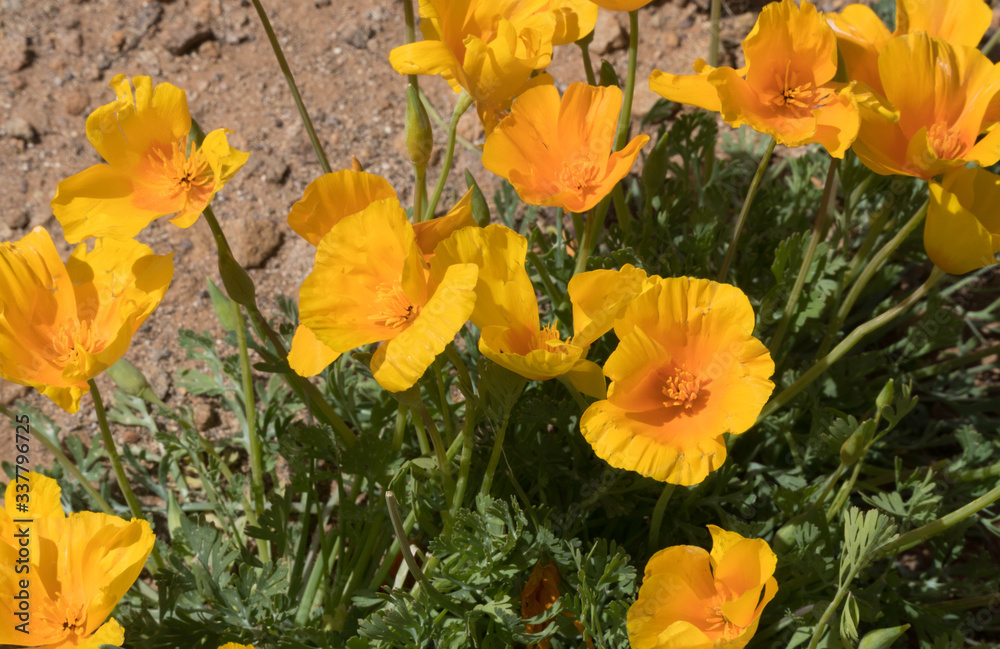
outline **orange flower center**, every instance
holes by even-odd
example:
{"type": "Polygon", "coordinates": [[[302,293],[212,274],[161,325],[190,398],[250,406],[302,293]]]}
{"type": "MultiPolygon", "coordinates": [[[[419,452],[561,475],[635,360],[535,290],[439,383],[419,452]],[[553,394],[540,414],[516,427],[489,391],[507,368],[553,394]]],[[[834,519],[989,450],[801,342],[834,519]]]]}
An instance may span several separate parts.
{"type": "Polygon", "coordinates": [[[720,599],[715,601],[710,613],[706,620],[706,625],[704,630],[710,639],[716,640],[721,638],[728,639],[732,639],[738,637],[743,631],[745,627],[739,626],[728,619],[721,608],[723,603],[720,599]]]}
{"type": "Polygon", "coordinates": [[[158,178],[168,187],[171,194],[192,194],[195,199],[202,199],[201,195],[210,193],[214,186],[214,172],[198,148],[192,143],[190,156],[186,154],[183,140],[172,143],[170,148],[154,147],[147,161],[150,167],[150,173],[158,178]]]}
{"type": "Polygon", "coordinates": [[[104,348],[104,342],[98,338],[98,333],[93,325],[92,321],[79,322],[74,319],[63,324],[52,339],[52,348],[55,355],[55,360],[58,365],[64,367],[78,363],[81,353],[97,353],[104,348]]]}
{"type": "Polygon", "coordinates": [[[600,169],[590,160],[585,158],[570,162],[564,162],[557,176],[559,181],[566,188],[583,195],[591,194],[600,184],[600,169]]]}
{"type": "Polygon", "coordinates": [[[541,328],[535,335],[533,349],[543,349],[563,354],[566,350],[566,341],[562,341],[561,337],[557,329],[557,322],[554,322],[541,328]]]}
{"type": "Polygon", "coordinates": [[[700,380],[682,367],[676,367],[672,375],[666,378],[662,393],[668,398],[662,403],[668,408],[682,406],[686,409],[690,409],[698,398],[702,385],[700,380]]]}
{"type": "Polygon", "coordinates": [[[779,74],[775,74],[775,85],[778,91],[772,100],[773,104],[795,110],[800,109],[811,110],[823,107],[831,101],[835,91],[828,88],[817,87],[811,80],[803,83],[798,83],[798,74],[791,70],[791,62],[789,61],[786,66],[785,74],[783,78],[779,74]]]}
{"type": "Polygon", "coordinates": [[[960,137],[958,130],[952,128],[946,123],[937,122],[929,127],[927,133],[927,139],[934,152],[939,159],[953,159],[960,158],[965,152],[965,144],[960,137]]]}
{"type": "Polygon", "coordinates": [[[408,324],[419,314],[420,308],[412,304],[402,288],[400,282],[397,280],[391,283],[383,283],[378,288],[375,303],[375,313],[367,318],[377,325],[392,328],[398,328],[408,324]]]}

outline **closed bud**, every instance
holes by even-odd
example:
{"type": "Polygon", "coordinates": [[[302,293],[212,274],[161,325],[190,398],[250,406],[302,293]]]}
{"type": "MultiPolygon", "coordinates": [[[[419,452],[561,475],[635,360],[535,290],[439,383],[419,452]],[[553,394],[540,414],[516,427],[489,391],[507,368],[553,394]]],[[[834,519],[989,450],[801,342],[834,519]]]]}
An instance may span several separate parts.
{"type": "Polygon", "coordinates": [[[490,212],[488,204],[484,195],[469,170],[465,170],[465,176],[468,188],[472,190],[471,203],[472,216],[474,220],[479,227],[486,227],[490,221],[490,212]]]}
{"type": "Polygon", "coordinates": [[[904,625],[892,628],[881,629],[867,633],[861,640],[858,649],[887,649],[911,627],[908,623],[904,625]]]}
{"type": "Polygon", "coordinates": [[[606,87],[614,86],[617,87],[621,87],[618,77],[612,65],[606,60],[602,60],[602,61],[599,73],[599,85],[606,87]]]}
{"type": "Polygon", "coordinates": [[[242,267],[235,259],[228,248],[222,248],[219,252],[219,268],[224,287],[230,298],[239,304],[249,308],[255,306],[255,287],[253,281],[242,267]]]}
{"type": "Polygon", "coordinates": [[[116,386],[125,393],[129,395],[139,397],[147,401],[160,402],[159,398],[154,393],[143,373],[126,359],[122,358],[105,371],[116,386]]]}
{"type": "Polygon", "coordinates": [[[431,125],[426,111],[415,87],[408,84],[407,91],[407,106],[405,124],[405,132],[406,146],[411,163],[419,167],[426,167],[430,158],[433,147],[433,135],[431,125]]]}

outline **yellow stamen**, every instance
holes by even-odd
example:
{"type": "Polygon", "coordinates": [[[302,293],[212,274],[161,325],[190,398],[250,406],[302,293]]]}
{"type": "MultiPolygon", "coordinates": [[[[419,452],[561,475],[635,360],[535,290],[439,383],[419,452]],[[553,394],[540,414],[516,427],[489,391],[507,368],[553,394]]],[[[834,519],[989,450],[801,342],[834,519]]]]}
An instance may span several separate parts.
{"type": "Polygon", "coordinates": [[[690,409],[698,398],[701,387],[701,381],[692,374],[681,367],[677,367],[672,375],[666,378],[662,392],[668,399],[663,402],[665,407],[671,407],[682,406],[686,409],[690,409]]]}
{"type": "Polygon", "coordinates": [[[378,287],[375,305],[376,313],[367,318],[380,326],[395,328],[401,327],[409,323],[419,314],[420,308],[412,304],[402,289],[400,282],[396,280],[392,284],[384,283],[378,287]]]}

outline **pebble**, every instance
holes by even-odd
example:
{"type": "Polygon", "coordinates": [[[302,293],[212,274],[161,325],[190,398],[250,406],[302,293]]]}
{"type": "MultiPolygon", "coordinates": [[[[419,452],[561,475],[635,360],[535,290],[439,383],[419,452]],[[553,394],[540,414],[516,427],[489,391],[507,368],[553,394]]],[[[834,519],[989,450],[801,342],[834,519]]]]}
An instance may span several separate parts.
{"type": "Polygon", "coordinates": [[[66,93],[64,100],[64,107],[68,115],[72,116],[76,116],[81,114],[85,111],[89,104],[90,100],[89,94],[84,90],[72,90],[66,93]]]}
{"type": "Polygon", "coordinates": [[[34,58],[27,37],[18,35],[0,37],[0,69],[7,72],[15,72],[28,67],[34,58]]]}
{"type": "Polygon", "coordinates": [[[36,142],[38,139],[38,133],[34,126],[22,117],[12,117],[6,123],[4,129],[8,136],[22,141],[26,143],[31,142],[36,142]]]}

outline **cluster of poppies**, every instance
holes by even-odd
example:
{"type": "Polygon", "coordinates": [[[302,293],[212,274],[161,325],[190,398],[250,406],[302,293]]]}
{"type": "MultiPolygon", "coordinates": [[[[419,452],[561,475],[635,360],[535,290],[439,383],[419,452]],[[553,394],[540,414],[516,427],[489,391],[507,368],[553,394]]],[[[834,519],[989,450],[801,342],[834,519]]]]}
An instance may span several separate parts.
{"type": "MultiPolygon", "coordinates": [[[[508,227],[475,223],[471,191],[440,217],[411,222],[387,179],[351,168],[312,181],[288,216],[289,226],[315,247],[314,267],[299,289],[299,320],[288,363],[300,376],[315,376],[344,353],[377,342],[369,363],[376,381],[390,393],[411,389],[468,322],[478,328],[481,355],[529,381],[561,379],[593,400],[580,418],[580,430],[597,455],[612,465],[672,484],[697,485],[726,460],[725,434],[741,434],[753,425],[774,389],[771,353],[753,335],[755,316],[748,297],[731,285],[689,277],[663,278],[634,267],[577,273],[568,284],[572,333],[541,311],[526,266],[529,241],[508,227]],[[587,358],[592,343],[613,330],[618,345],[602,366],[587,358]]],[[[789,146],[817,143],[838,158],[850,148],[876,173],[912,175],[929,181],[930,195],[925,241],[930,258],[946,272],[962,273],[993,262],[1000,247],[1000,178],[982,168],[1000,160],[1000,70],[975,48],[992,16],[982,0],[898,2],[896,30],[890,33],[869,8],[854,4],[839,14],[822,14],[808,2],[780,1],[766,6],[743,45],[746,64],[739,70],[696,62],[694,76],[653,72],[649,86],[664,97],[716,111],[732,126],[747,124],[789,146]]],[[[67,241],[80,244],[63,264],[48,233],[39,227],[19,241],[0,243],[0,378],[36,388],[68,411],[75,412],[88,382],[123,356],[133,335],[162,299],[173,274],[170,255],[157,255],[133,238],[156,217],[169,216],[178,227],[190,227],[249,156],[229,146],[224,128],[195,143],[185,93],[169,84],[118,75],[111,83],[118,98],[88,116],[86,136],[105,161],[61,182],[51,206],[67,241]]],[[[393,49],[390,62],[400,74],[438,74],[475,106],[487,135],[483,150],[484,167],[510,181],[524,202],[582,213],[595,209],[630,171],[649,138],[641,134],[628,142],[622,90],[574,82],[561,95],[545,72],[555,46],[572,43],[592,32],[599,6],[633,12],[648,2],[604,0],[420,0],[422,41],[393,49]]],[[[654,554],[628,623],[633,647],[743,647],[755,631],[761,611],[776,591],[774,555],[765,543],[710,526],[713,549],[676,546],[654,554]]],[[[58,546],[66,524],[120,540],[129,559],[112,562],[132,576],[113,581],[117,596],[101,595],[101,610],[53,625],[104,644],[121,643],[121,629],[112,621],[100,626],[153,547],[148,524],[62,515],[57,502],[44,501],[53,514],[37,527],[58,546]]],[[[83,612],[100,582],[57,589],[83,612]]],[[[9,516],[0,520],[1,551],[13,549],[9,516]]],[[[528,582],[553,596],[543,571],[528,582]]],[[[73,579],[79,567],[59,567],[57,579],[73,579]]]]}

